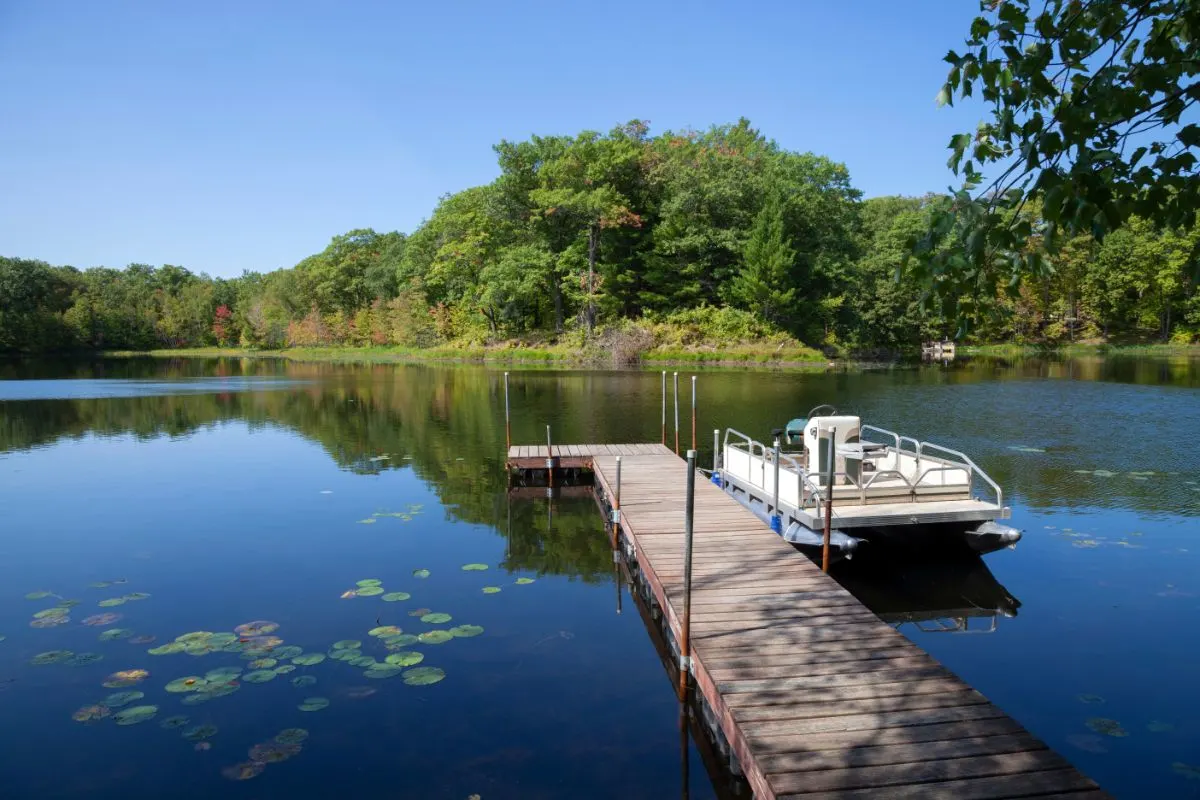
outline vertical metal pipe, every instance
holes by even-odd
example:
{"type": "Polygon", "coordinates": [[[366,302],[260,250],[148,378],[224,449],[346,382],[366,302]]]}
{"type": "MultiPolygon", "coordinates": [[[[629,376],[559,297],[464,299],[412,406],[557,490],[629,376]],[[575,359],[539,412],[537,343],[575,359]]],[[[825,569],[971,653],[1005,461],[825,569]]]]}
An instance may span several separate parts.
{"type": "Polygon", "coordinates": [[[690,617],[692,570],[696,450],[688,450],[687,455],[687,471],[685,513],[684,590],[684,602],[680,641],[680,675],[678,695],[681,702],[686,700],[691,663],[690,638],[690,617]]]}
{"type": "Polygon", "coordinates": [[[551,439],[551,426],[547,424],[546,429],[547,453],[547,457],[548,487],[554,488],[554,460],[551,439]]]}
{"type": "Polygon", "coordinates": [[[719,429],[713,429],[713,440],[714,444],[713,453],[713,472],[716,473],[720,468],[720,433],[719,429]]]}
{"type": "Polygon", "coordinates": [[[697,450],[697,391],[697,377],[693,375],[691,378],[691,400],[692,422],[691,430],[692,436],[691,449],[697,450]]]}
{"type": "Polygon", "coordinates": [[[830,560],[831,521],[836,460],[835,455],[836,428],[831,428],[830,432],[828,452],[829,463],[827,473],[824,529],[822,553],[822,571],[829,573],[830,560]]]}
{"type": "Polygon", "coordinates": [[[771,524],[771,529],[778,533],[782,531],[781,517],[779,504],[780,488],[780,440],[776,438],[773,444],[773,459],[774,463],[773,478],[773,502],[771,524]]]}
{"type": "Polygon", "coordinates": [[[667,439],[667,392],[666,385],[667,373],[664,369],[662,372],[662,437],[661,442],[665,447],[667,439]]]}
{"type": "Polygon", "coordinates": [[[509,392],[509,372],[504,372],[504,388],[505,412],[506,448],[511,449],[510,407],[509,392]]]}
{"type": "Polygon", "coordinates": [[[622,456],[616,456],[616,465],[615,492],[612,507],[613,512],[612,527],[612,546],[615,551],[619,545],[621,476],[622,456]]]}
{"type": "Polygon", "coordinates": [[[679,409],[678,386],[678,372],[674,372],[673,375],[674,394],[673,398],[674,404],[674,417],[675,439],[675,454],[679,455],[679,409]]]}

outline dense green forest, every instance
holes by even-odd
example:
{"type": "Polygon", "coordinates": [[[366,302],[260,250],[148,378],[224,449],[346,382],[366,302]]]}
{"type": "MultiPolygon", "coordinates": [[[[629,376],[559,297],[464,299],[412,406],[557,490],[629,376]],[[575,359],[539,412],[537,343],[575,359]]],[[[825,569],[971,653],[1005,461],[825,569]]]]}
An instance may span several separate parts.
{"type": "MultiPolygon", "coordinates": [[[[1086,236],[1072,238],[1051,254],[1048,274],[961,298],[947,311],[925,300],[929,290],[905,268],[913,243],[928,230],[930,217],[953,201],[947,196],[861,198],[844,166],[819,155],[787,151],[742,121],[701,131],[667,132],[651,137],[646,123],[635,121],[601,133],[539,137],[495,145],[500,174],[493,182],[443,197],[429,218],[410,234],[356,230],[334,237],[327,248],[290,268],[220,280],[175,265],[77,268],[18,258],[0,258],[0,351],[136,350],[219,345],[269,349],[326,345],[423,347],[501,343],[593,345],[630,357],[657,346],[694,347],[756,343],[775,348],[802,343],[838,352],[898,351],[962,331],[971,341],[1045,343],[1089,340],[1189,342],[1200,336],[1200,302],[1190,255],[1198,237],[1194,230],[1165,230],[1137,217],[1099,243],[1086,236]]],[[[1037,203],[1022,208],[1036,232],[1040,223],[1037,203]]]]}

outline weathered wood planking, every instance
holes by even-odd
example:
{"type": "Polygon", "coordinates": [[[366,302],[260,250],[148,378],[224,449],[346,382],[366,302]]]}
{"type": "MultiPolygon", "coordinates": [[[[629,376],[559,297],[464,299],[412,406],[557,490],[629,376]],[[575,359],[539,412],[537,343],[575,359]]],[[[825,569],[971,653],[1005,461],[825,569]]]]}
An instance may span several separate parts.
{"type": "MultiPolygon", "coordinates": [[[[694,681],[715,713],[757,798],[961,798],[1058,797],[1086,800],[1107,797],[1097,785],[869,610],[724,492],[698,476],[695,500],[691,637],[694,681]]],[[[608,496],[614,496],[616,455],[622,456],[621,527],[678,641],[683,600],[683,542],[686,464],[662,444],[569,445],[573,461],[585,461],[608,496]]],[[[546,448],[510,447],[509,467],[545,469],[546,448]]]]}

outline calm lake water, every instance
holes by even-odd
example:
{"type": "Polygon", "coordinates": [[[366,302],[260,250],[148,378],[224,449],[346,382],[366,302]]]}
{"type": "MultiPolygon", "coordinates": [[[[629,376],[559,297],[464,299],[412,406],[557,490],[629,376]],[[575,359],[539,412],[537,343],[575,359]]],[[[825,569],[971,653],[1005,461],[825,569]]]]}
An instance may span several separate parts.
{"type": "MultiPolygon", "coordinates": [[[[591,499],[509,499],[505,485],[502,371],[474,367],[302,365],[252,359],[0,365],[0,796],[16,798],[151,798],[352,796],[443,798],[726,797],[734,786],[690,739],[682,749],[673,689],[629,590],[619,586],[597,508],[591,499]],[[92,723],[71,719],[119,691],[142,693],[92,723]],[[281,760],[244,783],[222,773],[256,755],[281,760]],[[293,727],[308,731],[300,748],[269,743],[293,727]],[[319,655],[320,664],[296,665],[280,651],[319,655]]],[[[1003,486],[1024,541],[979,563],[885,569],[852,563],[838,577],[879,613],[1119,797],[1193,797],[1200,793],[1200,538],[1200,361],[1079,359],[1064,361],[981,361],[953,366],[819,374],[711,371],[699,375],[701,463],[711,463],[711,431],[731,425],[756,437],[826,401],[879,425],[966,451],[1003,486]]],[[[660,373],[521,371],[512,373],[513,441],[540,442],[549,423],[559,442],[659,440],[660,373]]]]}

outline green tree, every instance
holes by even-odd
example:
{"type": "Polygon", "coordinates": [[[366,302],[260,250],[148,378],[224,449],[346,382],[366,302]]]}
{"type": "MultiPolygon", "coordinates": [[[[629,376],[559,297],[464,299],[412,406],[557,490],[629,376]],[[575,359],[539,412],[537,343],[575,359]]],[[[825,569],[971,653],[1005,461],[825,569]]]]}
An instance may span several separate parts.
{"type": "Polygon", "coordinates": [[[779,195],[771,195],[758,215],[745,248],[743,268],[729,284],[729,297],[737,304],[755,313],[765,320],[781,325],[793,316],[792,304],[797,292],[790,284],[797,254],[785,237],[783,204],[779,195]]]}

